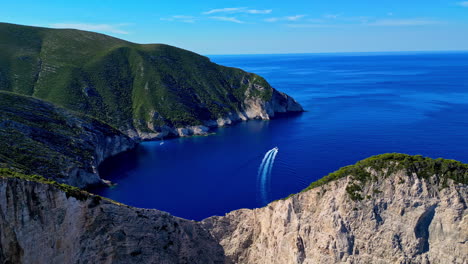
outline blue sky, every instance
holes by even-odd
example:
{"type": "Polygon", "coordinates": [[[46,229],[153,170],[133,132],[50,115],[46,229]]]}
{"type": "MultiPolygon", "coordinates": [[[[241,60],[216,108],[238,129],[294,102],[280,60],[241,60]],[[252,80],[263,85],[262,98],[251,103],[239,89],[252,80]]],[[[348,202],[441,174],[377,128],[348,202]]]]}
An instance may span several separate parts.
{"type": "Polygon", "coordinates": [[[452,50],[468,50],[468,1],[434,0],[289,0],[280,1],[252,0],[247,1],[213,0],[203,1],[153,0],[149,1],[143,0],[126,1],[120,0],[41,1],[33,0],[3,0],[0,9],[0,20],[3,22],[61,28],[75,28],[99,32],[139,43],[166,43],[204,54],[290,53],[407,51],[452,50]]]}

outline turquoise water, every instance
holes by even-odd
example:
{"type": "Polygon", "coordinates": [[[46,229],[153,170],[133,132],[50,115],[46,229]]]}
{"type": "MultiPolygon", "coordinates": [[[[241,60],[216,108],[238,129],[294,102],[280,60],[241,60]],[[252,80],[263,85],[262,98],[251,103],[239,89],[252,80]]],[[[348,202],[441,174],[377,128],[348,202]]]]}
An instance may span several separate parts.
{"type": "Polygon", "coordinates": [[[211,60],[219,64],[236,67],[262,75],[276,88],[294,97],[308,112],[296,116],[268,121],[252,121],[217,130],[215,135],[204,137],[182,138],[142,144],[134,150],[118,156],[105,162],[101,168],[102,177],[118,183],[116,187],[96,190],[99,194],[133,206],[160,209],[181,217],[198,220],[214,215],[222,215],[234,209],[256,207],[299,191],[312,182],[337,169],[369,156],[389,152],[397,152],[455,159],[468,163],[468,53],[407,53],[369,54],[323,54],[211,56],[211,60]],[[275,156],[271,150],[278,146],[275,156]]]}

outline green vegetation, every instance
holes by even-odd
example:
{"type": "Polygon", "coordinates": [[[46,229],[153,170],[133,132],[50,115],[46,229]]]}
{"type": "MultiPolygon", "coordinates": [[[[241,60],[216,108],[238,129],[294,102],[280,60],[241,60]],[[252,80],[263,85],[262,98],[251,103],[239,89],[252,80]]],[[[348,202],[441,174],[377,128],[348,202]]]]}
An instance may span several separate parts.
{"type": "Polygon", "coordinates": [[[162,44],[141,45],[95,33],[76,30],[40,28],[0,23],[0,89],[44,99],[69,109],[92,116],[122,130],[134,127],[144,131],[148,130],[148,123],[158,126],[168,125],[175,127],[200,124],[204,120],[216,119],[228,113],[243,110],[243,102],[248,97],[256,97],[266,101],[271,98],[274,89],[261,77],[238,69],[220,66],[213,63],[207,58],[188,51],[162,44]]]}
{"type": "Polygon", "coordinates": [[[124,204],[120,203],[108,198],[93,194],[76,187],[54,181],[55,180],[48,179],[38,175],[27,175],[13,170],[8,168],[4,168],[0,167],[0,178],[8,178],[17,179],[45,184],[50,185],[57,188],[65,193],[67,198],[72,197],[82,201],[91,198],[93,202],[88,206],[94,206],[100,203],[101,200],[104,200],[113,203],[117,205],[124,206],[124,204]]]}
{"type": "Polygon", "coordinates": [[[74,168],[81,169],[93,174],[94,154],[96,146],[96,137],[122,134],[115,129],[91,118],[62,109],[37,99],[12,93],[0,91],[0,167],[7,167],[26,174],[37,174],[63,182],[69,177],[70,170],[74,168]]]}
{"type": "Polygon", "coordinates": [[[363,198],[360,192],[362,191],[362,187],[354,182],[346,187],[346,192],[351,196],[349,197],[353,200],[363,200],[363,198]]]}
{"type": "Polygon", "coordinates": [[[78,188],[64,184],[56,183],[58,182],[36,175],[28,175],[16,172],[10,169],[4,168],[0,168],[0,178],[15,178],[23,180],[36,182],[44,184],[48,184],[53,186],[65,192],[68,197],[73,197],[79,200],[86,200],[90,195],[89,193],[78,188]]]}
{"type": "MultiPolygon", "coordinates": [[[[413,173],[421,178],[428,179],[433,176],[436,176],[434,184],[440,185],[442,188],[447,186],[449,178],[457,183],[468,184],[468,165],[458,161],[439,158],[435,159],[424,157],[419,155],[413,156],[405,154],[393,153],[377,155],[358,162],[356,164],[344,167],[310,184],[303,192],[319,187],[333,181],[350,175],[354,182],[347,186],[346,190],[353,200],[363,200],[361,193],[362,189],[366,182],[371,181],[376,181],[379,176],[373,176],[367,171],[370,167],[380,173],[380,177],[385,177],[397,171],[404,170],[408,173],[413,173]]],[[[374,190],[374,193],[378,194],[380,190],[374,190]]]]}

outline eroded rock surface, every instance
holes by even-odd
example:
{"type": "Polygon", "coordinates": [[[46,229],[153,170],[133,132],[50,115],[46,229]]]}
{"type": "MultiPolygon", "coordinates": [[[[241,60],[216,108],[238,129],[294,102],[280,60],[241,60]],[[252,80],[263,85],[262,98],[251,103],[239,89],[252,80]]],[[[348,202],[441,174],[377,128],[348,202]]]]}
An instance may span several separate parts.
{"type": "Polygon", "coordinates": [[[134,208],[113,203],[95,196],[80,197],[76,198],[50,185],[25,180],[0,178],[0,263],[223,263],[223,248],[212,238],[210,233],[194,222],[174,217],[161,211],[134,208]]]}
{"type": "Polygon", "coordinates": [[[224,248],[228,263],[466,263],[468,259],[468,219],[466,202],[468,195],[467,185],[451,184],[443,189],[415,176],[400,170],[389,177],[366,185],[363,191],[364,199],[360,201],[353,201],[345,189],[350,183],[350,177],[344,178],[286,199],[274,202],[263,208],[252,210],[236,210],[222,217],[212,217],[203,222],[224,248]]]}

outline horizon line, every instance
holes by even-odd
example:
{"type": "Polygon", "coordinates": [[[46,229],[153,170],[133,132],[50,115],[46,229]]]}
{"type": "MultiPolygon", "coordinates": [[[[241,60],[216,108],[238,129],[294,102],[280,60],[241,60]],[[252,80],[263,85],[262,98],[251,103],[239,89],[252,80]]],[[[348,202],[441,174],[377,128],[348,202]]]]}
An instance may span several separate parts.
{"type": "Polygon", "coordinates": [[[121,40],[127,42],[139,45],[157,45],[159,44],[171,46],[189,51],[206,57],[211,56],[229,56],[252,55],[304,55],[308,54],[323,55],[329,55],[336,54],[334,55],[345,54],[381,54],[388,53],[386,54],[401,53],[463,53],[468,52],[468,49],[464,50],[412,50],[390,51],[337,51],[315,52],[289,52],[267,53],[249,53],[251,52],[243,53],[216,53],[212,54],[206,53],[202,53],[185,47],[177,46],[173,44],[153,42],[147,43],[149,42],[143,43],[135,42],[122,37],[118,37],[113,34],[101,32],[94,30],[87,30],[72,28],[57,28],[49,26],[41,25],[31,25],[12,22],[0,21],[0,23],[21,26],[29,27],[42,28],[52,30],[75,30],[89,32],[97,34],[103,35],[121,40]]]}
{"type": "Polygon", "coordinates": [[[288,52],[282,53],[284,52],[278,53],[227,53],[205,54],[200,54],[204,56],[228,56],[251,55],[306,55],[310,54],[319,55],[344,54],[367,54],[402,53],[468,53],[468,49],[466,50],[413,50],[391,51],[339,51],[333,52],[335,51],[325,52],[288,52]]]}

